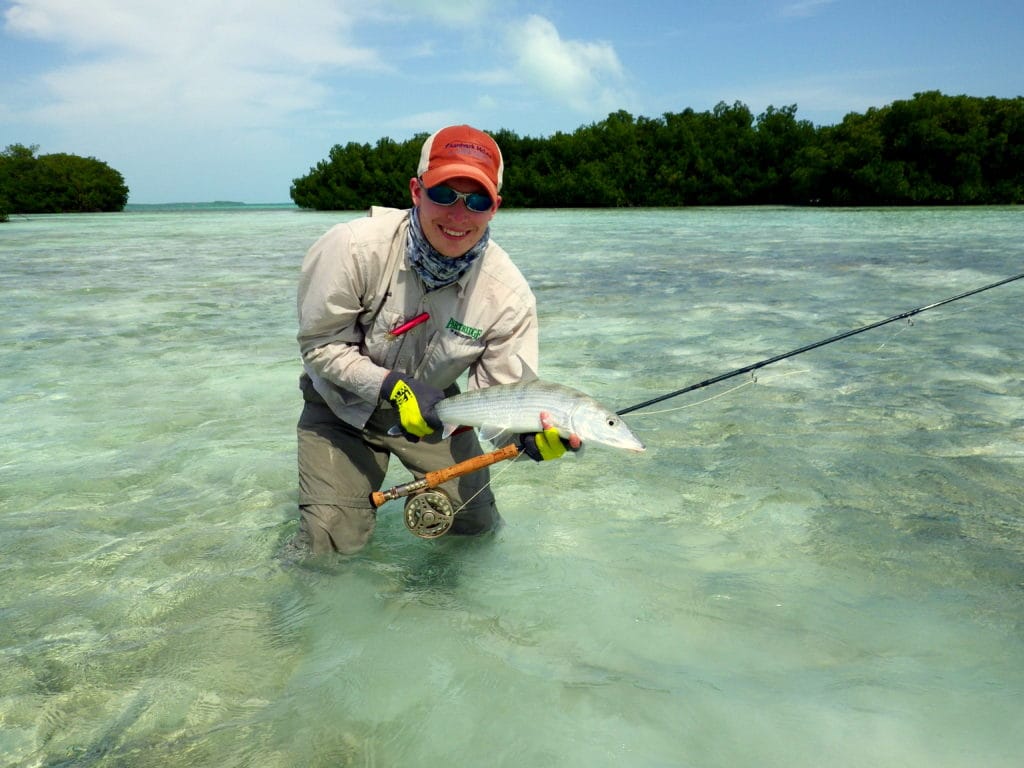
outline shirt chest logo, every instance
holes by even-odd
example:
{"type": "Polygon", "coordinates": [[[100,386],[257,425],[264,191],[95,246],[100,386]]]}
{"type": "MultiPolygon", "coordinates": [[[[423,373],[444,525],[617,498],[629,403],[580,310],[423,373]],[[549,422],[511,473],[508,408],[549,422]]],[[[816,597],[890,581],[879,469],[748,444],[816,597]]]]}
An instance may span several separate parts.
{"type": "Polygon", "coordinates": [[[482,329],[475,328],[462,324],[454,318],[450,318],[446,326],[446,329],[459,336],[472,340],[476,340],[480,338],[483,333],[482,329]]]}

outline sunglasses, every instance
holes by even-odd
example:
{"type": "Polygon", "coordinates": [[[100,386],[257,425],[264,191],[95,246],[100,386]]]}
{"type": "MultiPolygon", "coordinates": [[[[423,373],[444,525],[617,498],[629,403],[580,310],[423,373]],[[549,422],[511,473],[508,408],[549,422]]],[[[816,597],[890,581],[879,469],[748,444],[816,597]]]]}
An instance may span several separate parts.
{"type": "Polygon", "coordinates": [[[439,185],[427,188],[420,180],[420,185],[425,191],[429,199],[436,204],[443,206],[452,206],[461,199],[468,210],[479,213],[488,212],[493,206],[493,199],[485,192],[459,192],[446,185],[439,185]]]}

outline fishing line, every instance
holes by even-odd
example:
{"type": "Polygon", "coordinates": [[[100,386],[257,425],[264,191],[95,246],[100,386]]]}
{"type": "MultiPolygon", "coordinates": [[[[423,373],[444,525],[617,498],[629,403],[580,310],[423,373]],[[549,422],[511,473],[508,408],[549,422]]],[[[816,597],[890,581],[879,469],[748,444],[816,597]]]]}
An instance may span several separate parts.
{"type": "Polygon", "coordinates": [[[924,312],[1006,284],[1024,278],[1024,272],[969,291],[929,304],[918,307],[892,316],[830,337],[722,374],[617,411],[617,415],[623,415],[714,384],[827,345],[899,320],[909,318],[924,312]]]}
{"type": "Polygon", "coordinates": [[[915,325],[913,319],[908,319],[906,326],[893,333],[890,337],[881,343],[874,351],[877,354],[891,342],[915,325]]]}
{"type": "Polygon", "coordinates": [[[517,462],[523,457],[521,453],[507,463],[507,465],[497,470],[492,472],[487,482],[475,493],[463,502],[458,508],[454,510],[456,514],[464,509],[479,495],[485,490],[489,488],[500,476],[510,469],[517,462]]]}
{"type": "MultiPolygon", "coordinates": [[[[975,311],[979,308],[990,304],[996,301],[998,297],[990,297],[975,304],[952,310],[947,314],[933,318],[930,322],[943,322],[955,319],[956,316],[971,311],[975,311]]],[[[893,333],[887,340],[883,341],[875,351],[879,352],[891,342],[908,330],[915,326],[915,322],[912,318],[908,318],[906,326],[893,333]]]]}
{"type": "Polygon", "coordinates": [[[787,372],[778,374],[769,378],[760,379],[753,375],[750,380],[717,394],[698,401],[681,406],[655,411],[646,411],[636,415],[641,416],[661,415],[695,407],[712,401],[728,395],[746,387],[761,383],[767,383],[776,379],[806,373],[811,369],[802,369],[800,370],[787,372]]]}

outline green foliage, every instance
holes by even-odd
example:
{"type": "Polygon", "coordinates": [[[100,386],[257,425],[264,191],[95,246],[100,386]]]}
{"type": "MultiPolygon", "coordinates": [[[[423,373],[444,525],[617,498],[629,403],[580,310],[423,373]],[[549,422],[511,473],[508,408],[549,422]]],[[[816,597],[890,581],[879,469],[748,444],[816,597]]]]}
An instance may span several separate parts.
{"type": "Polygon", "coordinates": [[[121,174],[99,160],[61,153],[36,156],[38,147],[13,144],[0,153],[0,213],[48,213],[121,211],[127,202],[128,189],[121,174]]]}
{"type": "Polygon", "coordinates": [[[400,144],[388,138],[380,139],[373,148],[368,144],[350,143],[343,147],[338,145],[332,148],[327,161],[320,161],[307,176],[294,180],[290,196],[302,207],[324,210],[353,210],[373,205],[402,207],[409,198],[408,180],[414,173],[419,160],[420,146],[428,135],[424,134],[413,141],[400,144]]]}
{"type": "MultiPolygon", "coordinates": [[[[933,90],[862,114],[850,113],[838,125],[818,127],[797,118],[797,106],[770,107],[756,118],[743,103],[720,103],[707,113],[690,109],[656,118],[637,117],[621,110],[568,134],[559,132],[548,138],[520,137],[507,129],[492,132],[505,157],[504,205],[515,207],[602,207],[757,204],[885,205],[1012,204],[1024,202],[1024,100],[949,96],[933,90]]],[[[354,210],[373,204],[401,207],[409,204],[408,180],[415,171],[424,134],[400,144],[382,138],[374,148],[367,144],[335,145],[327,159],[293,182],[291,199],[303,208],[354,210]]]]}

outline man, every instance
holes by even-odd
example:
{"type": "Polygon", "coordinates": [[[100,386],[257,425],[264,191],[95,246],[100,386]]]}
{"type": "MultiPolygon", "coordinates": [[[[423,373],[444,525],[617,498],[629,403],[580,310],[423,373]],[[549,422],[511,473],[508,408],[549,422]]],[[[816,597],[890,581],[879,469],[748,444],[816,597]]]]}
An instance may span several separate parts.
{"type": "MultiPolygon", "coordinates": [[[[371,209],[370,216],[333,227],[311,247],[303,263],[298,295],[299,343],[305,371],[300,381],[305,404],[298,424],[300,530],[296,541],[315,552],[357,553],[371,537],[377,516],[368,496],[382,485],[391,453],[417,476],[483,453],[474,432],[464,430],[443,441],[434,405],[441,399],[458,391],[456,380],[467,371],[469,389],[536,379],[538,366],[538,330],[534,294],[507,254],[490,239],[489,224],[500,206],[503,160],[496,142],[484,132],[462,125],[445,127],[425,140],[416,176],[409,180],[412,210],[371,209]]],[[[483,470],[442,485],[457,510],[451,533],[478,534],[495,529],[502,522],[488,484],[488,472],[483,470]]],[[[519,436],[521,449],[536,460],[556,458],[566,451],[556,429],[547,429],[535,435],[519,436]]]]}

